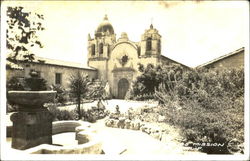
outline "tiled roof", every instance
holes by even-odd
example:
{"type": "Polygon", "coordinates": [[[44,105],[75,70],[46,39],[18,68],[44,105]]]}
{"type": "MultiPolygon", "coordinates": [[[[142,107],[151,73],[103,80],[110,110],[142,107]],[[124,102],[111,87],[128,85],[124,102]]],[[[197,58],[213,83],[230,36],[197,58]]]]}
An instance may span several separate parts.
{"type": "Polygon", "coordinates": [[[59,60],[58,60],[47,58],[35,56],[34,64],[35,63],[42,63],[52,65],[62,66],[69,67],[78,68],[92,70],[96,70],[95,68],[89,67],[85,65],[80,63],[70,62],[59,60]]]}
{"type": "Polygon", "coordinates": [[[224,59],[233,55],[235,55],[241,52],[242,51],[244,51],[244,47],[243,47],[239,49],[224,55],[212,60],[208,62],[203,64],[196,67],[197,68],[205,67],[206,66],[214,63],[220,60],[224,59]]]}

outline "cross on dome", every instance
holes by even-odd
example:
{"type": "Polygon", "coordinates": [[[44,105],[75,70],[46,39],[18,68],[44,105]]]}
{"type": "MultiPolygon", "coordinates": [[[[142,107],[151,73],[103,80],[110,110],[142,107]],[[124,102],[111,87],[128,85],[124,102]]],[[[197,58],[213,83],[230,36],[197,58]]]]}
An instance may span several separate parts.
{"type": "Polygon", "coordinates": [[[108,20],[108,18],[107,14],[105,14],[104,19],[104,20],[108,20]]]}

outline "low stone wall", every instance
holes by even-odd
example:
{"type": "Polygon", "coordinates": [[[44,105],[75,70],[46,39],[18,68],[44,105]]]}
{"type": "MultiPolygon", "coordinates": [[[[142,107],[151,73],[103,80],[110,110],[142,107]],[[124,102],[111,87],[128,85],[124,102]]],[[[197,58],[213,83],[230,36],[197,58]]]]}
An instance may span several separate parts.
{"type": "Polygon", "coordinates": [[[118,128],[134,130],[139,130],[146,133],[151,136],[163,142],[168,142],[168,130],[164,129],[165,128],[157,127],[157,126],[150,123],[143,122],[139,120],[131,120],[124,118],[126,117],[121,117],[118,119],[107,119],[105,123],[106,126],[109,127],[118,128]]]}
{"type": "MultiPolygon", "coordinates": [[[[75,128],[79,126],[82,126],[88,128],[86,127],[90,127],[91,124],[87,122],[82,121],[66,120],[64,121],[56,121],[52,123],[52,135],[53,135],[65,132],[75,132],[75,128]]],[[[12,124],[7,126],[7,137],[11,137],[12,135],[12,124]]]]}
{"type": "Polygon", "coordinates": [[[64,120],[66,121],[57,121],[53,122],[52,127],[52,133],[53,135],[66,132],[75,132],[76,127],[81,126],[87,128],[91,127],[90,126],[90,123],[82,121],[64,120]]]}

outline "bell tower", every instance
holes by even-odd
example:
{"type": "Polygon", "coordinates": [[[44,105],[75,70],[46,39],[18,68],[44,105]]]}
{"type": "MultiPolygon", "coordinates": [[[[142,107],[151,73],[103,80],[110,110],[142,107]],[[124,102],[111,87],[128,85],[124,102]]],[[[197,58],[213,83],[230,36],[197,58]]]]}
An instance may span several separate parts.
{"type": "Polygon", "coordinates": [[[110,51],[111,47],[115,42],[116,44],[116,35],[115,35],[113,27],[109,21],[107,15],[105,15],[103,20],[97,28],[97,30],[96,30],[93,38],[92,39],[89,33],[88,38],[88,65],[97,69],[98,69],[98,79],[103,80],[101,81],[106,81],[108,76],[107,73],[108,67],[107,62],[109,59],[110,51]]]}
{"type": "Polygon", "coordinates": [[[141,56],[144,57],[148,57],[161,55],[161,36],[158,32],[158,30],[154,28],[152,24],[151,24],[149,29],[146,29],[144,34],[141,37],[141,56]]]}

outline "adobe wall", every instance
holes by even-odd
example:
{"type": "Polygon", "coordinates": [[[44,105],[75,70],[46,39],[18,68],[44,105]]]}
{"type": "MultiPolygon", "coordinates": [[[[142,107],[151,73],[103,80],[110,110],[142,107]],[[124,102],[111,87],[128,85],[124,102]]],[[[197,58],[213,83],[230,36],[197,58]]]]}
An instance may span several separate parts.
{"type": "Polygon", "coordinates": [[[44,64],[30,63],[30,67],[24,67],[24,64],[22,64],[25,70],[21,72],[14,70],[13,71],[9,70],[7,74],[7,79],[13,77],[13,76],[24,77],[28,77],[29,75],[30,70],[33,69],[36,71],[39,71],[42,78],[44,78],[49,86],[55,84],[55,74],[57,73],[61,73],[61,85],[65,88],[69,88],[70,79],[71,75],[73,75],[77,73],[78,71],[84,74],[88,75],[90,80],[92,79],[96,79],[98,74],[96,70],[92,70],[80,68],[69,67],[53,65],[48,64],[44,64]]]}

